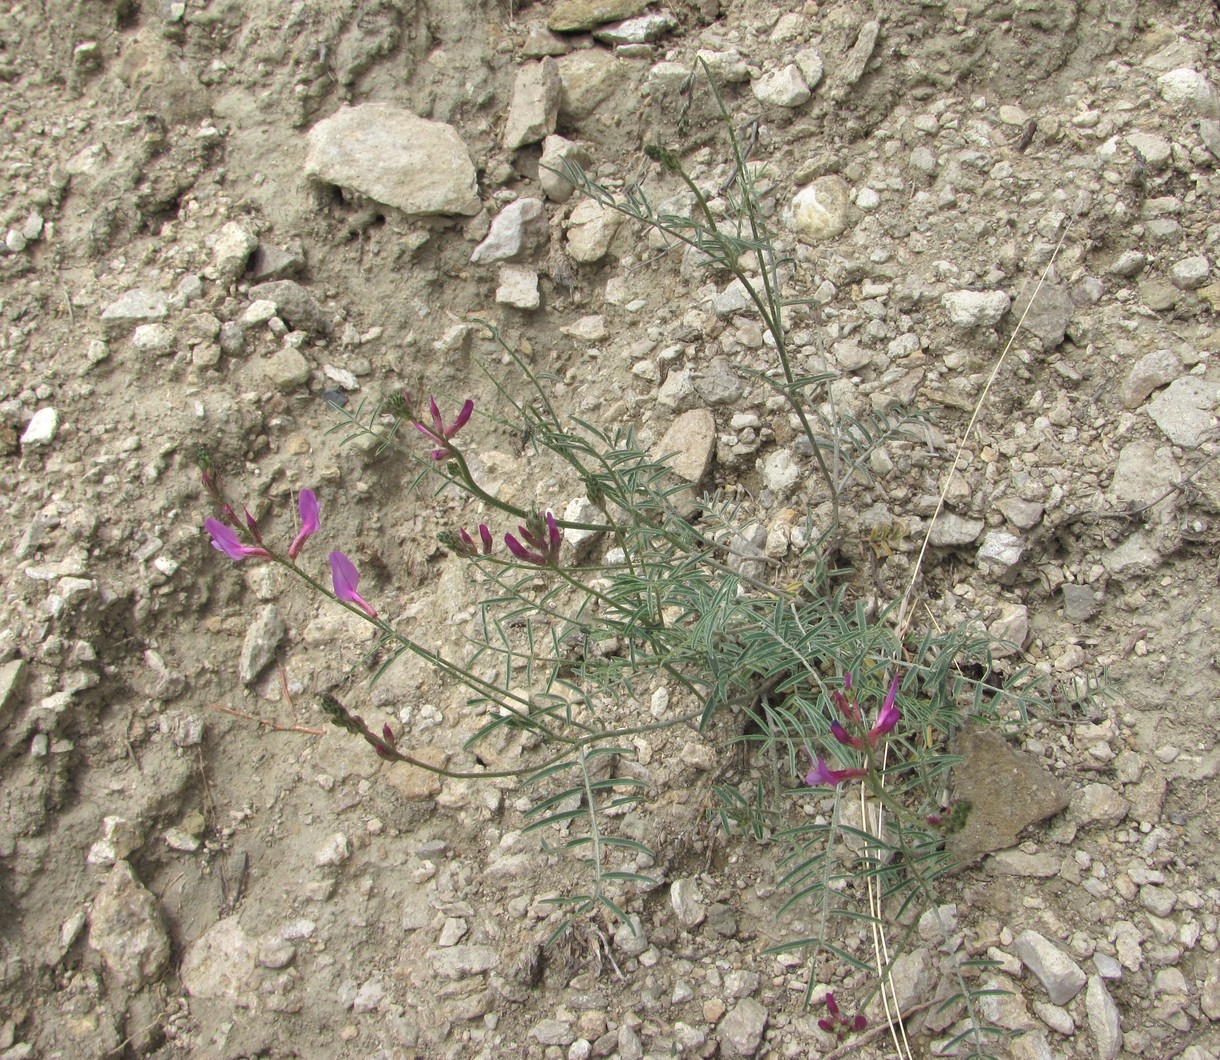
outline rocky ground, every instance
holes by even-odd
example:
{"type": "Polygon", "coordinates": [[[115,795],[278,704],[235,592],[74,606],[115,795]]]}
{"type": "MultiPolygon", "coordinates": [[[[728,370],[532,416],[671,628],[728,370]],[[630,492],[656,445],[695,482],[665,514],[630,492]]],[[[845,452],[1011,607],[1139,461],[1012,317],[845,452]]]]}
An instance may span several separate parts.
{"type": "MultiPolygon", "coordinates": [[[[0,618],[0,1056],[823,1056],[834,1044],[802,1006],[810,965],[765,951],[801,930],[802,912],[779,919],[778,847],[718,831],[712,784],[750,785],[770,768],[689,730],[637,742],[649,798],[631,824],[656,853],[657,889],[630,897],[639,933],[589,923],[545,952],[550,896],[579,875],[521,831],[526,803],[512,786],[437,779],[384,763],[321,719],[318,693],[335,690],[370,719],[390,719],[420,753],[472,768],[464,696],[420,665],[401,663],[370,691],[364,627],[259,564],[232,565],[207,545],[195,450],[204,444],[270,534],[291,536],[294,491],[312,485],[322,499],[325,548],[345,548],[361,566],[364,593],[407,631],[458,647],[479,598],[435,533],[473,515],[454,495],[405,492],[413,471],[373,445],[344,443],[331,402],[370,405],[401,389],[475,401],[479,474],[523,505],[559,506],[578,492],[497,419],[505,407],[477,365],[500,361],[471,315],[491,321],[557,383],[559,407],[655,444],[684,412],[712,418],[706,483],[741,498],[771,558],[794,563],[793,527],[826,501],[784,410],[748,373],[772,366],[759,324],[735,286],[581,196],[542,164],[571,157],[612,189],[637,182],[681,210],[681,189],[641,155],[648,142],[669,145],[713,198],[732,174],[711,96],[688,77],[704,59],[740,126],[798,291],[815,303],[792,319],[802,368],[833,371],[840,408],[935,410],[926,437],[879,451],[849,498],[844,527],[862,543],[880,526],[894,547],[877,572],[884,592],[900,597],[968,418],[1021,313],[1028,312],[953,476],[921,581],[917,627],[986,627],[1062,691],[1057,706],[1001,737],[995,729],[964,737],[956,789],[976,802],[976,863],[942,886],[946,939],[929,919],[896,974],[915,1055],[935,1055],[957,1016],[924,1006],[946,987],[947,951],[995,958],[992,1021],[1028,1033],[1006,1048],[1014,1057],[1210,1057],[1220,1052],[1216,791],[1217,465],[1220,138],[1215,5],[1124,0],[826,2],[382,0],[79,0],[10,6],[0,17],[0,432],[4,598],[0,618]],[[1080,700],[1079,688],[1104,672],[1107,696],[1080,700]]],[[[813,992],[861,997],[867,978],[842,971],[813,992]]],[[[873,1037],[853,1055],[894,1055],[887,1038],[873,1037]]]]}

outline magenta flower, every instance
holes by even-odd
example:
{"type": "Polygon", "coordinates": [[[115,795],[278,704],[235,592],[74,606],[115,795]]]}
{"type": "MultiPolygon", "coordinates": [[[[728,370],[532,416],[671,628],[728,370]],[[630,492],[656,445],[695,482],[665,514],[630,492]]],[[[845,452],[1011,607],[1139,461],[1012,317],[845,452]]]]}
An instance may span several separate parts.
{"type": "Polygon", "coordinates": [[[505,534],[505,543],[509,551],[520,560],[540,566],[557,566],[562,538],[561,532],[552,513],[548,510],[543,521],[536,514],[527,521],[527,525],[517,527],[525,544],[510,533],[505,534]]]}
{"type": "Polygon", "coordinates": [[[895,702],[900,680],[900,675],[896,674],[893,680],[881,710],[875,723],[869,734],[870,744],[875,746],[876,741],[882,736],[886,735],[892,731],[901,717],[901,712],[895,702]]]}
{"type": "Polygon", "coordinates": [[[837,1038],[842,1039],[852,1031],[859,1032],[864,1030],[867,1026],[867,1019],[862,1014],[858,1014],[850,1020],[842,1013],[836,1001],[833,993],[827,993],[825,1000],[830,1019],[818,1019],[818,1026],[825,1032],[834,1034],[837,1038]]]}
{"type": "Polygon", "coordinates": [[[225,553],[230,559],[239,562],[247,558],[272,558],[266,548],[243,545],[236,532],[228,526],[213,518],[205,519],[204,527],[211,537],[211,543],[214,548],[225,553]]]}
{"type": "Polygon", "coordinates": [[[352,561],[341,551],[333,551],[329,555],[334,592],[338,599],[350,602],[360,608],[371,618],[377,618],[377,611],[363,599],[357,591],[360,579],[359,573],[352,561]]]}
{"type": "MultiPolygon", "coordinates": [[[[895,701],[901,675],[896,674],[876,721],[865,738],[853,735],[836,719],[830,724],[831,732],[838,743],[859,751],[874,749],[882,737],[892,732],[902,715],[895,701]]],[[[831,695],[839,710],[850,721],[862,727],[862,721],[858,703],[853,700],[849,702],[844,694],[836,690],[831,695]]],[[[845,680],[845,688],[850,688],[850,674],[845,680]]]]}
{"type": "Polygon", "coordinates": [[[433,441],[437,447],[432,453],[433,460],[441,460],[453,452],[450,442],[453,437],[469,420],[474,408],[474,402],[469,399],[465,402],[456,419],[446,427],[444,423],[435,399],[430,398],[430,408],[433,424],[430,428],[419,422],[415,422],[416,428],[433,441]]]}
{"type": "Polygon", "coordinates": [[[806,751],[814,763],[814,769],[806,775],[805,782],[810,786],[828,785],[833,787],[848,780],[866,776],[867,770],[860,768],[853,768],[838,770],[831,769],[824,759],[815,756],[806,747],[806,751]]]}
{"type": "Polygon", "coordinates": [[[298,507],[301,520],[301,528],[287,550],[289,559],[295,559],[300,552],[308,538],[319,530],[320,524],[319,504],[315,492],[309,489],[300,490],[298,498],[298,507]]]}
{"type": "Polygon", "coordinates": [[[469,556],[474,556],[479,554],[488,555],[492,552],[493,538],[489,527],[485,524],[480,524],[478,528],[480,543],[476,543],[470,534],[463,528],[459,530],[460,541],[464,547],[463,551],[469,556]]]}

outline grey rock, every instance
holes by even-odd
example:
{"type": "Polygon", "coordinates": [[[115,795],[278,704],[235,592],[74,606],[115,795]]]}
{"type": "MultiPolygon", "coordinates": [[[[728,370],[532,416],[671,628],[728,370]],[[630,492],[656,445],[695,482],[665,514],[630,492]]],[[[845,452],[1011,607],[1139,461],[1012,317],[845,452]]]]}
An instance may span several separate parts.
{"type": "Polygon", "coordinates": [[[765,488],[782,497],[787,495],[805,475],[805,470],[789,449],[780,449],[767,454],[761,462],[761,470],[765,488]]]}
{"type": "Polygon", "coordinates": [[[611,98],[628,79],[625,64],[606,49],[595,48],[576,51],[557,60],[561,82],[559,119],[577,127],[595,114],[601,105],[611,98]]]}
{"type": "Polygon", "coordinates": [[[748,997],[742,999],[724,1016],[719,1025],[718,1032],[721,1048],[721,1056],[747,1058],[755,1056],[761,1045],[768,1018],[768,1011],[757,1001],[748,997]]]}
{"type": "Polygon", "coordinates": [[[1156,171],[1164,169],[1168,164],[1172,155],[1172,146],[1169,140],[1156,134],[1143,131],[1136,131],[1126,135],[1126,142],[1143,160],[1149,167],[1156,171]]]}
{"type": "Polygon", "coordinates": [[[1212,1021],[1220,1021],[1220,955],[1213,955],[1208,958],[1206,976],[1202,983],[1200,991],[1200,1005],[1205,1015],[1212,1021]]]}
{"type": "Polygon", "coordinates": [[[1140,888],[1139,901],[1144,908],[1154,915],[1163,918],[1169,918],[1177,904],[1177,894],[1166,886],[1147,885],[1140,888]]]}
{"type": "Polygon", "coordinates": [[[577,1036],[571,1023],[563,1020],[553,1019],[543,1019],[534,1024],[528,1035],[542,1045],[561,1046],[568,1046],[575,1040],[577,1036]]]}
{"type": "Polygon", "coordinates": [[[638,17],[646,8],[646,0],[561,0],[553,8],[547,22],[548,28],[557,33],[587,32],[607,23],[638,17]]]}
{"type": "Polygon", "coordinates": [[[1053,349],[1063,342],[1067,327],[1072,318],[1075,307],[1067,288],[1059,284],[1043,283],[1039,288],[1034,280],[1025,284],[1014,300],[1013,311],[1016,318],[1022,321],[1022,328],[1037,337],[1046,349],[1053,349]]]}
{"type": "Polygon", "coordinates": [[[136,289],[126,293],[102,310],[101,319],[109,332],[126,326],[155,321],[164,320],[168,313],[168,298],[160,292],[136,289]]]}
{"type": "Polygon", "coordinates": [[[1176,380],[1149,402],[1147,411],[1162,432],[1174,443],[1185,448],[1196,448],[1214,432],[1213,422],[1217,405],[1220,401],[1220,384],[1194,376],[1187,376],[1176,380]]]}
{"type": "Polygon", "coordinates": [[[309,381],[312,367],[299,350],[293,347],[284,347],[263,362],[262,369],[269,383],[278,390],[289,391],[309,381]]]}
{"type": "Polygon", "coordinates": [[[382,103],[368,103],[344,109],[316,124],[309,132],[305,173],[331,184],[354,190],[375,201],[413,215],[451,214],[474,215],[480,210],[475,169],[466,146],[453,126],[424,119],[405,109],[382,103]]]}
{"type": "Polygon", "coordinates": [[[986,534],[976,556],[979,566],[1002,578],[1009,576],[1021,563],[1024,553],[1024,542],[1022,538],[1004,531],[994,530],[986,534]]]}
{"type": "Polygon", "coordinates": [[[591,155],[580,145],[559,135],[550,135],[543,141],[543,150],[539,165],[539,182],[547,198],[554,202],[565,202],[573,195],[574,185],[563,175],[565,162],[586,169],[592,164],[591,155]]]}
{"type": "Polygon", "coordinates": [[[693,371],[689,369],[672,369],[667,375],[664,382],[657,392],[657,401],[661,406],[676,410],[687,408],[694,403],[696,395],[693,371]]]}
{"type": "Polygon", "coordinates": [[[247,994],[256,973],[259,953],[258,942],[249,936],[240,925],[237,917],[233,916],[216,922],[186,949],[180,974],[188,992],[194,998],[232,1001],[247,994]]]}
{"type": "Polygon", "coordinates": [[[642,1041],[639,1036],[626,1022],[620,1024],[617,1035],[616,1043],[621,1060],[642,1060],[644,1053],[642,1041]]]}
{"type": "Polygon", "coordinates": [[[659,11],[593,30],[593,38],[601,43],[614,46],[651,43],[673,32],[678,26],[677,20],[668,11],[659,11]]]}
{"type": "Polygon", "coordinates": [[[1142,404],[1156,389],[1173,381],[1183,374],[1184,368],[1180,359],[1173,351],[1166,349],[1159,349],[1150,352],[1139,359],[1132,368],[1123,384],[1120,394],[1120,399],[1126,408],[1133,409],[1142,404]]]}
{"type": "Polygon", "coordinates": [[[959,327],[968,328],[991,326],[997,323],[1009,309],[1011,301],[1007,293],[1000,291],[981,291],[959,290],[944,294],[942,303],[948,315],[950,322],[959,327]]]}
{"type": "Polygon", "coordinates": [[[1074,623],[1078,623],[1086,621],[1093,617],[1101,608],[1101,599],[1095,591],[1088,586],[1068,583],[1062,586],[1061,591],[1064,603],[1064,616],[1067,621],[1074,623]]]}
{"type": "Polygon", "coordinates": [[[1025,530],[1033,529],[1041,520],[1044,512],[1044,506],[1036,502],[1026,501],[1016,497],[1008,497],[998,502],[997,507],[1007,520],[1018,529],[1025,530]]]}
{"type": "Polygon", "coordinates": [[[862,77],[875,48],[880,32],[880,23],[874,19],[864,23],[860,28],[855,42],[837,71],[831,91],[831,98],[837,102],[844,100],[850,93],[851,89],[862,77]]]}
{"type": "Polygon", "coordinates": [[[727,973],[724,978],[723,992],[725,997],[734,1000],[750,996],[758,990],[760,985],[760,978],[759,973],[747,970],[739,969],[727,973]]]}
{"type": "Polygon", "coordinates": [[[752,305],[750,296],[743,282],[739,279],[733,279],[723,290],[716,293],[712,298],[712,308],[716,315],[722,317],[727,317],[747,309],[752,305]]]}
{"type": "Polygon", "coordinates": [[[700,398],[710,405],[733,405],[741,398],[744,388],[742,381],[725,357],[715,357],[695,378],[695,387],[700,398]]]}
{"type": "Polygon", "coordinates": [[[239,663],[239,676],[244,685],[250,685],[274,659],[276,651],[286,632],[284,624],[275,606],[269,604],[262,609],[248,631],[244,640],[239,663]]]}
{"type": "Polygon", "coordinates": [[[755,98],[763,104],[784,108],[797,108],[808,102],[812,94],[801,70],[794,62],[778,69],[766,73],[752,83],[751,90],[755,98]]]}
{"type": "Polygon", "coordinates": [[[1142,253],[1135,250],[1127,250],[1122,253],[1110,266],[1107,270],[1109,274],[1123,278],[1133,277],[1144,269],[1148,258],[1142,253]]]}
{"type": "Polygon", "coordinates": [[[54,407],[45,407],[36,411],[25,428],[20,438],[21,448],[41,447],[49,445],[53,442],[58,430],[59,422],[59,413],[54,407]]]}
{"type": "Polygon", "coordinates": [[[459,945],[430,951],[428,955],[429,964],[435,973],[445,979],[457,980],[481,974],[497,967],[500,962],[499,955],[493,947],[485,945],[459,945]]]}
{"type": "Polygon", "coordinates": [[[301,272],[305,266],[305,259],[302,245],[297,241],[284,248],[264,243],[258,245],[249,259],[247,268],[249,274],[254,280],[263,281],[290,277],[301,272]]]}
{"type": "Polygon", "coordinates": [[[240,356],[244,351],[245,329],[238,321],[227,321],[222,324],[218,338],[221,351],[227,356],[240,356]]]}
{"type": "Polygon", "coordinates": [[[1138,440],[1125,444],[1118,456],[1108,492],[1118,506],[1129,502],[1135,506],[1149,505],[1160,499],[1171,486],[1181,479],[1181,471],[1169,445],[1158,446],[1153,442],[1138,440]]]}
{"type": "Polygon", "coordinates": [[[710,465],[716,442],[716,424],[712,413],[706,409],[693,409],[678,416],[657,445],[656,450],[658,454],[671,454],[666,460],[675,473],[686,482],[696,485],[702,481],[710,465]]]}
{"type": "Polygon", "coordinates": [[[1000,617],[989,626],[989,632],[996,642],[992,652],[998,657],[1004,657],[1024,650],[1031,637],[1031,627],[1029,610],[1026,605],[1010,605],[1003,606],[1000,617]]]}
{"type": "Polygon", "coordinates": [[[931,951],[924,946],[901,954],[894,961],[889,974],[889,981],[895,995],[897,1008],[902,1012],[929,999],[936,985],[938,972],[931,951]]]}
{"type": "Polygon", "coordinates": [[[1098,1060],[1116,1060],[1122,1049],[1123,1037],[1118,1010],[1100,974],[1089,977],[1085,1000],[1085,1008],[1090,1030],[1094,1040],[1098,1060]]]}
{"type": "Polygon", "coordinates": [[[212,248],[213,266],[217,280],[223,284],[231,283],[243,274],[251,256],[258,246],[258,238],[238,222],[231,221],[223,225],[212,248]]]}
{"type": "Polygon", "coordinates": [[[690,877],[673,881],[670,890],[670,901],[679,922],[687,931],[700,925],[706,917],[706,908],[696,880],[690,877]]]}
{"type": "Polygon", "coordinates": [[[1054,1055],[1051,1051],[1044,1032],[1036,1024],[1016,983],[1004,976],[992,975],[982,982],[983,989],[993,992],[981,998],[979,1004],[985,1017],[999,1027],[1022,1032],[1021,1036],[1006,1042],[1006,1055],[1012,1060],[1054,1060],[1054,1055]]]}
{"type": "Polygon", "coordinates": [[[295,281],[285,279],[262,283],[249,288],[248,297],[253,301],[269,301],[274,303],[278,315],[294,329],[316,334],[326,334],[331,331],[332,323],[330,318],[321,308],[308,290],[295,281]]]}
{"type": "Polygon", "coordinates": [[[785,214],[785,222],[799,238],[812,243],[821,243],[836,237],[845,231],[849,223],[850,189],[842,177],[833,174],[820,177],[799,191],[793,199],[789,209],[785,214]]]}
{"type": "Polygon", "coordinates": [[[550,30],[543,23],[533,22],[526,26],[526,35],[521,47],[521,55],[525,58],[537,58],[547,56],[562,56],[572,50],[566,39],[550,30]]]}
{"type": "Polygon", "coordinates": [[[1188,114],[1200,114],[1206,117],[1214,117],[1217,108],[1215,91],[1205,76],[1192,68],[1185,67],[1167,71],[1157,78],[1157,89],[1163,100],[1188,114]]]}
{"type": "Polygon", "coordinates": [[[27,665],[24,659],[16,658],[0,665],[0,729],[4,726],[22,694],[25,684],[27,665]]]}
{"type": "Polygon", "coordinates": [[[1026,930],[1017,937],[1013,944],[1012,949],[1022,962],[1041,982],[1052,1002],[1057,1005],[1065,1005],[1086,986],[1086,976],[1082,969],[1069,957],[1038,932],[1026,930]]]}
{"type": "Polygon", "coordinates": [[[510,260],[531,252],[545,245],[549,232],[548,220],[544,205],[540,199],[528,197],[516,200],[504,208],[492,222],[488,235],[475,249],[470,260],[475,263],[488,263],[510,260]]]}
{"type": "Polygon", "coordinates": [[[89,947],[101,954],[109,972],[127,989],[134,991],[160,978],[169,964],[170,944],[155,896],[143,887],[126,861],[118,861],[107,876],[93,903],[90,920],[89,947]]]}
{"type": "Polygon", "coordinates": [[[824,64],[821,56],[816,50],[809,48],[799,50],[796,57],[796,63],[810,91],[814,90],[821,81],[824,73],[824,64]]]}
{"type": "Polygon", "coordinates": [[[1068,794],[1063,784],[1030,755],[1012,748],[996,733],[981,729],[969,729],[957,737],[953,748],[964,760],[952,770],[953,799],[970,801],[972,807],[963,829],[950,837],[948,845],[959,867],[970,864],[984,854],[1014,846],[1023,829],[1058,813],[1068,805],[1068,794]]]}
{"type": "Polygon", "coordinates": [[[1111,827],[1121,822],[1127,815],[1129,808],[1128,802],[1112,788],[1099,782],[1086,785],[1072,796],[1070,810],[1071,818],[1082,826],[1099,825],[1105,827],[1111,827]]]}
{"type": "Polygon", "coordinates": [[[512,151],[526,145],[539,142],[555,131],[559,108],[561,85],[558,65],[554,59],[547,57],[538,62],[523,64],[517,71],[503,136],[505,149],[512,151]]]}
{"type": "Polygon", "coordinates": [[[610,245],[622,222],[622,215],[610,207],[604,207],[592,199],[586,199],[578,204],[570,214],[567,236],[567,254],[575,261],[582,263],[594,263],[601,260],[609,251],[610,245]]]}
{"type": "Polygon", "coordinates": [[[618,922],[613,938],[615,949],[628,956],[640,956],[648,947],[648,939],[642,921],[638,915],[630,915],[630,924],[618,922]]]}
{"type": "Polygon", "coordinates": [[[1031,878],[1052,878],[1058,875],[1062,859],[1054,854],[1048,853],[1038,853],[1030,854],[1018,849],[999,851],[987,859],[987,867],[993,874],[1031,878]]]}
{"type": "Polygon", "coordinates": [[[1215,158],[1220,159],[1220,121],[1210,118],[1205,118],[1200,120],[1198,125],[1200,138],[1207,149],[1215,158]]]}
{"type": "Polygon", "coordinates": [[[984,520],[960,516],[955,513],[942,510],[932,525],[929,541],[930,545],[937,547],[957,547],[972,544],[983,530],[985,526],[984,520]]]}
{"type": "Polygon", "coordinates": [[[1154,546],[1149,536],[1142,531],[1134,534],[1116,546],[1104,552],[1102,556],[1102,564],[1110,574],[1121,578],[1145,576],[1158,568],[1162,561],[1161,555],[1154,546]]]}
{"type": "Polygon", "coordinates": [[[495,298],[497,303],[528,311],[537,309],[541,304],[541,297],[538,285],[538,273],[533,269],[518,265],[505,265],[500,268],[495,298]]]}
{"type": "Polygon", "coordinates": [[[1194,290],[1207,283],[1210,271],[1210,262],[1204,255],[1193,255],[1176,261],[1171,268],[1170,275],[1173,284],[1181,290],[1194,290]]]}

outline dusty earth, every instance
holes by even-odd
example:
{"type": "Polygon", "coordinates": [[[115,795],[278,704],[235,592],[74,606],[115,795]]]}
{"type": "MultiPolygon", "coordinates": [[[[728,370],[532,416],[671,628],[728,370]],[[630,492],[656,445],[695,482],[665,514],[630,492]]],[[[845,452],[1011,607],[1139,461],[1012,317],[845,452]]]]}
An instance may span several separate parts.
{"type": "MultiPolygon", "coordinates": [[[[544,952],[553,914],[539,899],[577,885],[581,869],[520,833],[525,802],[511,784],[438,780],[385,764],[321,717],[318,695],[329,690],[421,752],[472,769],[464,695],[408,661],[370,690],[364,628],[264,565],[235,566],[208,546],[195,451],[209,446],[230,488],[278,539],[292,536],[295,490],[319,490],[324,529],[304,557],[320,574],[327,548],[345,548],[364,572],[363,592],[405,629],[454,651],[473,617],[477,591],[435,533],[480,516],[454,493],[407,492],[412,466],[367,444],[347,444],[324,394],[368,408],[402,388],[480,407],[466,438],[482,475],[520,503],[561,507],[578,491],[516,436],[481,365],[501,360],[468,317],[492,319],[556,384],[559,407],[656,443],[680,412],[707,408],[716,418],[715,462],[705,484],[738,495],[772,557],[796,565],[790,528],[826,500],[782,408],[742,370],[771,367],[757,322],[717,273],[585,205],[539,166],[540,152],[572,151],[610,188],[636,181],[683,205],[640,149],[669,145],[713,196],[731,175],[709,94],[686,78],[704,56],[764,177],[764,204],[794,261],[790,284],[818,306],[792,320],[802,366],[833,369],[844,407],[883,410],[898,402],[933,411],[928,436],[878,453],[848,499],[848,532],[903,527],[877,574],[885,594],[900,595],[969,415],[1037,279],[1057,257],[967,442],[919,584],[918,628],[987,627],[1054,683],[1055,703],[1005,737],[972,736],[959,777],[995,830],[985,856],[941,886],[948,942],[929,921],[910,945],[900,988],[915,1055],[933,1055],[961,1013],[936,1014],[949,952],[996,959],[991,1020],[1027,1034],[1000,1048],[1020,1057],[1206,1057],[1220,1054],[1216,796],[1217,436],[1217,125],[1215,5],[1122,0],[855,2],[676,1],[641,25],[642,4],[426,0],[46,0],[11,4],[0,18],[1,553],[6,556],[0,634],[0,1056],[822,1056],[835,1045],[815,1024],[828,986],[850,1007],[868,978],[824,962],[807,1012],[808,961],[765,951],[802,931],[801,911],[779,920],[778,846],[719,831],[711,785],[752,786],[770,767],[685,729],[636,743],[648,797],[631,824],[656,853],[657,889],[624,897],[640,933],[590,921],[544,952]],[[365,133],[417,116],[449,128],[445,158],[405,177],[395,166],[404,137],[342,134],[329,162],[310,152],[311,131],[345,107],[373,103],[365,133]],[[541,204],[503,247],[476,253],[495,217],[523,199],[541,204]],[[803,214],[792,202],[812,184],[820,206],[803,214]],[[1081,686],[1105,674],[1106,696],[1081,698],[1081,686]]],[[[853,1047],[853,1055],[894,1055],[880,1035],[853,1047]]],[[[825,796],[789,804],[823,814],[825,796]]],[[[867,957],[864,932],[843,942],[867,957]]]]}

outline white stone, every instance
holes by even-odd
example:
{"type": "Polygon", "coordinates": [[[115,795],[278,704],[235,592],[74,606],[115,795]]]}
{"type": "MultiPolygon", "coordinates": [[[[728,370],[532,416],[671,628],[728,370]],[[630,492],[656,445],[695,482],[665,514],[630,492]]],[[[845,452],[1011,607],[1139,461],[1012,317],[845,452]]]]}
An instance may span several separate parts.
{"type": "Polygon", "coordinates": [[[565,163],[586,169],[593,163],[591,157],[582,146],[561,136],[551,135],[544,140],[542,155],[539,162],[539,182],[546,197],[553,202],[565,202],[573,195],[574,185],[564,174],[565,163]]]}
{"type": "Polygon", "coordinates": [[[504,144],[507,150],[512,151],[528,144],[539,142],[554,132],[559,108],[561,85],[558,65],[554,59],[547,57],[538,62],[524,64],[518,68],[504,131],[504,144]]]}
{"type": "Polygon", "coordinates": [[[1146,407],[1148,413],[1167,437],[1176,444],[1188,448],[1196,448],[1204,441],[1215,426],[1215,412],[1220,399],[1220,384],[1193,376],[1186,376],[1176,380],[1152,399],[1146,407]]]}
{"type": "Polygon", "coordinates": [[[769,453],[763,460],[761,469],[765,488],[782,496],[788,493],[804,475],[804,471],[798,462],[794,461],[791,453],[786,448],[769,453]]]}
{"type": "Polygon", "coordinates": [[[1174,285],[1183,290],[1194,290],[1204,285],[1208,280],[1210,269],[1210,262],[1204,255],[1194,255],[1178,260],[1171,268],[1171,278],[1174,285]]]}
{"type": "Polygon", "coordinates": [[[967,328],[995,325],[1009,309],[1011,302],[1009,295],[1001,291],[981,291],[959,290],[947,293],[943,296],[942,301],[951,322],[957,326],[967,328]]]}
{"type": "Polygon", "coordinates": [[[1052,1003],[1062,1006],[1066,1004],[1086,986],[1086,975],[1073,960],[1038,932],[1026,930],[1017,937],[1012,946],[1013,951],[1045,987],[1052,1003]]]}
{"type": "Polygon", "coordinates": [[[20,438],[21,447],[32,447],[49,445],[55,438],[59,424],[59,415],[56,409],[52,407],[45,407],[35,412],[20,438]]]}
{"type": "Polygon", "coordinates": [[[545,243],[548,235],[548,221],[543,202],[537,198],[527,197],[516,200],[505,207],[493,221],[488,235],[473,252],[470,260],[475,263],[490,263],[512,259],[537,249],[545,243]]]}
{"type": "Polygon", "coordinates": [[[1184,367],[1181,361],[1173,351],[1168,349],[1160,349],[1152,351],[1140,358],[1132,368],[1121,389],[1120,399],[1126,408],[1133,409],[1142,404],[1156,389],[1171,382],[1183,374],[1184,367]]]}
{"type": "Polygon", "coordinates": [[[1085,1001],[1086,1012],[1091,1032],[1095,1042],[1097,1060],[1116,1060],[1122,1050],[1123,1038],[1118,1009],[1110,995],[1101,976],[1096,975],[1089,978],[1085,1001]]]}
{"type": "Polygon", "coordinates": [[[525,310],[534,310],[540,306],[541,300],[538,284],[538,274],[534,269],[516,265],[505,265],[500,268],[498,285],[495,296],[496,302],[525,310]]]}
{"type": "Polygon", "coordinates": [[[171,354],[174,348],[174,335],[172,330],[167,324],[161,323],[140,324],[132,334],[132,345],[143,352],[156,356],[165,356],[171,354]]]}
{"type": "Polygon", "coordinates": [[[795,64],[789,64],[781,68],[765,74],[752,83],[751,90],[756,99],[765,104],[786,108],[793,108],[801,106],[811,98],[811,91],[799,67],[795,64]]]}
{"type": "Polygon", "coordinates": [[[1211,117],[1216,108],[1216,94],[1206,77],[1192,68],[1184,67],[1168,71],[1157,78],[1158,91],[1165,101],[1188,112],[1197,113],[1211,117]]]}
{"type": "Polygon", "coordinates": [[[320,867],[333,867],[343,864],[350,857],[351,851],[349,840],[343,833],[334,833],[315,851],[314,860],[316,865],[320,867]]]}
{"type": "Polygon", "coordinates": [[[569,221],[570,226],[567,233],[568,254],[575,261],[587,264],[599,261],[607,254],[614,236],[622,222],[622,216],[611,207],[605,207],[590,198],[579,203],[572,211],[569,221]]]}
{"type": "Polygon", "coordinates": [[[847,228],[850,190],[844,179],[836,175],[828,175],[819,178],[798,192],[793,200],[786,220],[799,237],[811,242],[822,242],[840,235],[847,228]]]}
{"type": "Polygon", "coordinates": [[[351,189],[410,215],[450,214],[475,215],[480,209],[475,169],[465,144],[452,126],[423,119],[408,110],[385,103],[370,103],[345,108],[316,124],[308,133],[308,153],[305,165],[306,174],[335,185],[351,189]]]}

